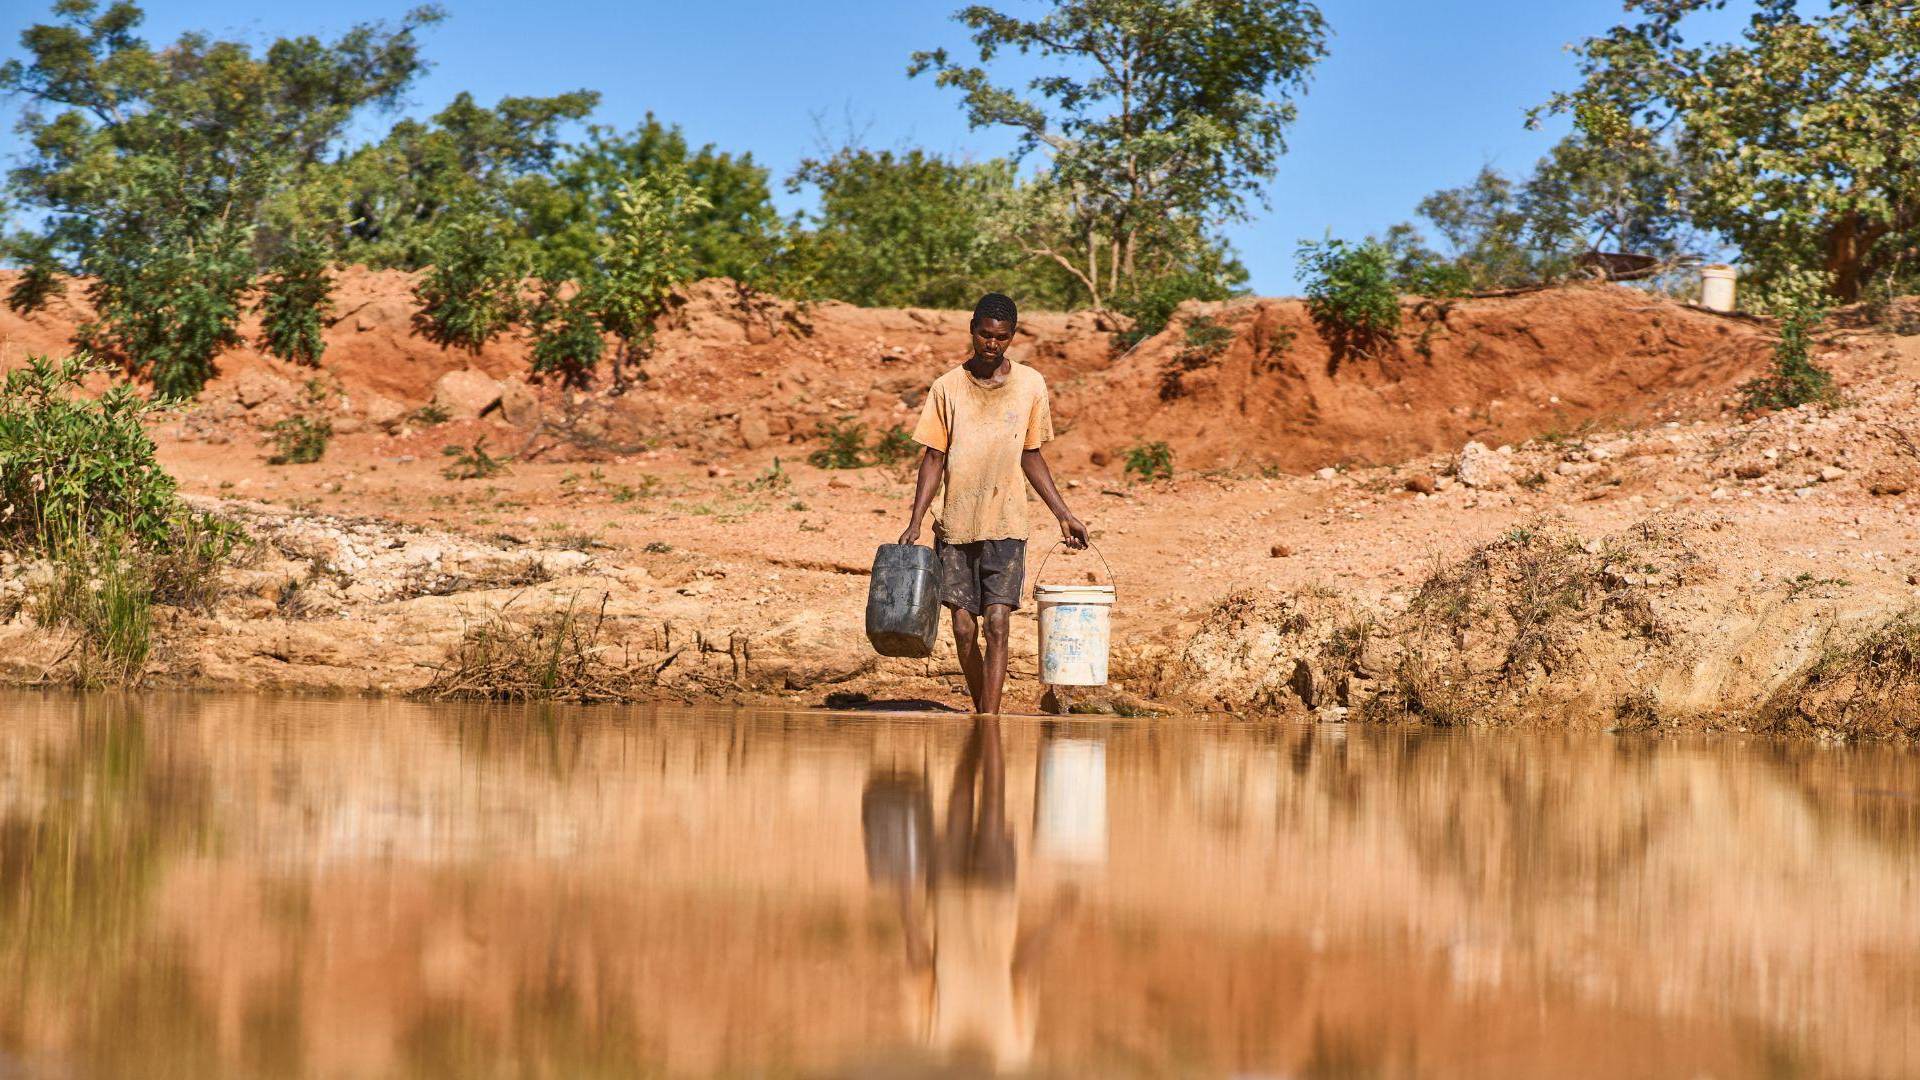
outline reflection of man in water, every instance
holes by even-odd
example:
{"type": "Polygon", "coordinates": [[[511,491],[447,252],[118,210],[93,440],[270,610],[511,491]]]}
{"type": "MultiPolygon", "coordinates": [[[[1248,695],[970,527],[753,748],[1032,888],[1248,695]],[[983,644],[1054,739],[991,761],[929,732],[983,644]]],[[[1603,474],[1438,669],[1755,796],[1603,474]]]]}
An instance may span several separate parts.
{"type": "Polygon", "coordinates": [[[976,717],[954,774],[945,821],[927,868],[927,902],[923,910],[915,910],[911,877],[896,874],[909,968],[908,1023],[925,1045],[943,1057],[972,1058],[999,1070],[1024,1068],[1034,1047],[1035,1002],[1030,992],[1031,969],[1042,950],[1047,926],[1019,934],[1016,846],[1005,816],[1005,766],[998,718],[976,717]]]}

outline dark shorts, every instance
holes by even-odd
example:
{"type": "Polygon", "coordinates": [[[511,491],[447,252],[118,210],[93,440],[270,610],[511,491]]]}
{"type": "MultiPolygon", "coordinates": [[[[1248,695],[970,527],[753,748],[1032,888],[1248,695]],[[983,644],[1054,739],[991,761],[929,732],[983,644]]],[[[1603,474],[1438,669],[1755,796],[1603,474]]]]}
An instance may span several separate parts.
{"type": "Polygon", "coordinates": [[[940,573],[940,601],[946,607],[966,610],[976,615],[984,615],[988,606],[999,604],[1018,610],[1024,577],[1026,541],[1016,539],[997,539],[958,544],[936,541],[935,550],[940,573]]]}

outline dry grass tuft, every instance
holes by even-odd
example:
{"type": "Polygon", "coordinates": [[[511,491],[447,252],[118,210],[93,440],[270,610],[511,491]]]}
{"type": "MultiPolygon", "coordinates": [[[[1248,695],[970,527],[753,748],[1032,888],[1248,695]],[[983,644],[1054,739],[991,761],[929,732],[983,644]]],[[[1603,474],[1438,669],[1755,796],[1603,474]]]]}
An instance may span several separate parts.
{"type": "Polygon", "coordinates": [[[1824,732],[1852,737],[1920,737],[1920,604],[1903,611],[1851,645],[1827,652],[1801,676],[1775,693],[1761,713],[1764,729],[1787,733],[1824,732]]]}
{"type": "Polygon", "coordinates": [[[617,665],[607,658],[612,647],[602,644],[607,597],[602,593],[598,605],[583,608],[576,593],[564,609],[517,621],[508,617],[505,606],[478,623],[470,623],[421,694],[437,699],[560,700],[587,703],[630,699],[637,680],[624,655],[617,665]]]}

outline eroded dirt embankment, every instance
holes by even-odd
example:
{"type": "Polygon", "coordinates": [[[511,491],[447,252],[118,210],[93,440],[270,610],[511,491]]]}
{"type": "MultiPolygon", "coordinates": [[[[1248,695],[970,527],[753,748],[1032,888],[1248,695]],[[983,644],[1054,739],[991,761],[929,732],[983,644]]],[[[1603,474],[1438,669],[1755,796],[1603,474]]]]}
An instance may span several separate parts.
{"type": "MultiPolygon", "coordinates": [[[[1902,619],[1920,574],[1914,516],[1920,337],[1837,330],[1820,343],[1849,400],[1842,408],[1741,417],[1733,389],[1765,363],[1765,329],[1619,288],[1584,288],[1436,308],[1409,302],[1405,328],[1390,350],[1338,358],[1294,300],[1189,307],[1168,331],[1117,359],[1094,316],[1030,316],[1019,348],[1054,383],[1061,439],[1050,451],[1071,503],[1089,521],[1121,584],[1116,653],[1118,701],[1447,722],[1505,720],[1891,733],[1912,681],[1902,619]],[[1141,440],[1165,440],[1175,449],[1175,480],[1128,483],[1120,452],[1141,440]],[[1188,330],[1201,315],[1231,332],[1222,345],[1196,351],[1188,330]]],[[[405,336],[404,278],[351,274],[321,370],[337,435],[319,464],[267,468],[263,427],[298,407],[305,370],[237,353],[198,404],[155,425],[163,458],[189,493],[242,519],[261,542],[213,613],[164,612],[150,683],[337,692],[528,690],[549,667],[595,695],[823,701],[831,694],[962,703],[950,645],[929,662],[878,660],[858,626],[872,549],[898,533],[911,485],[902,466],[823,471],[803,463],[818,422],[850,418],[875,430],[910,421],[920,387],[964,352],[964,313],[793,306],[710,281],[693,287],[664,327],[648,380],[626,393],[571,397],[520,382],[524,347],[503,342],[470,361],[405,336]],[[442,452],[481,440],[515,458],[502,474],[454,481],[442,452]]],[[[55,676],[63,642],[33,627],[21,601],[31,569],[0,574],[0,656],[15,681],[55,676]]],[[[0,315],[0,360],[58,347],[72,308],[24,322],[0,315]]],[[[1015,620],[1013,704],[1035,702],[1033,622],[1015,620]]],[[[1091,560],[1059,558],[1049,578],[1091,573],[1091,560]]]]}

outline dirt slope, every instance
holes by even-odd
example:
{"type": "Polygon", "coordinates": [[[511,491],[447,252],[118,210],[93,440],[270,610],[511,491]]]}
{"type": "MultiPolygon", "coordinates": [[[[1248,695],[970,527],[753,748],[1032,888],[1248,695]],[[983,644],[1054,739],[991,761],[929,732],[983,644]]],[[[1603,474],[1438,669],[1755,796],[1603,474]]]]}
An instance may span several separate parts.
{"type": "MultiPolygon", "coordinates": [[[[1384,463],[1478,439],[1494,444],[1590,422],[1628,423],[1715,412],[1728,388],[1764,361],[1762,330],[1619,286],[1555,290],[1516,298],[1406,305],[1404,329],[1390,345],[1367,355],[1341,355],[1297,301],[1264,299],[1187,306],[1169,329],[1115,360],[1110,322],[1091,314],[1028,313],[1013,354],[1040,369],[1055,387],[1062,452],[1083,468],[1096,451],[1108,462],[1139,440],[1166,440],[1183,467],[1270,466],[1304,472],[1332,463],[1384,463]],[[1214,356],[1187,346],[1188,330],[1202,317],[1230,329],[1233,338],[1214,356]]],[[[630,394],[579,401],[612,446],[671,444],[713,455],[759,444],[808,442],[821,423],[853,418],[876,430],[911,422],[926,385],[966,353],[966,314],[918,309],[865,309],[829,302],[798,306],[715,278],[688,286],[662,321],[646,381],[630,394]]],[[[370,411],[390,400],[410,410],[427,402],[442,375],[466,367],[499,379],[525,376],[528,344],[517,335],[471,355],[439,348],[412,333],[411,275],[354,268],[340,274],[321,372],[337,381],[347,410],[370,411]]],[[[31,353],[61,353],[88,310],[77,284],[47,312],[27,319],[0,308],[0,366],[12,366],[31,353]]],[[[269,374],[296,385],[315,373],[265,356],[249,345],[227,353],[203,399],[221,420],[238,414],[218,409],[247,377],[269,374]]],[[[560,395],[550,386],[537,391],[553,406],[560,395]]]]}

